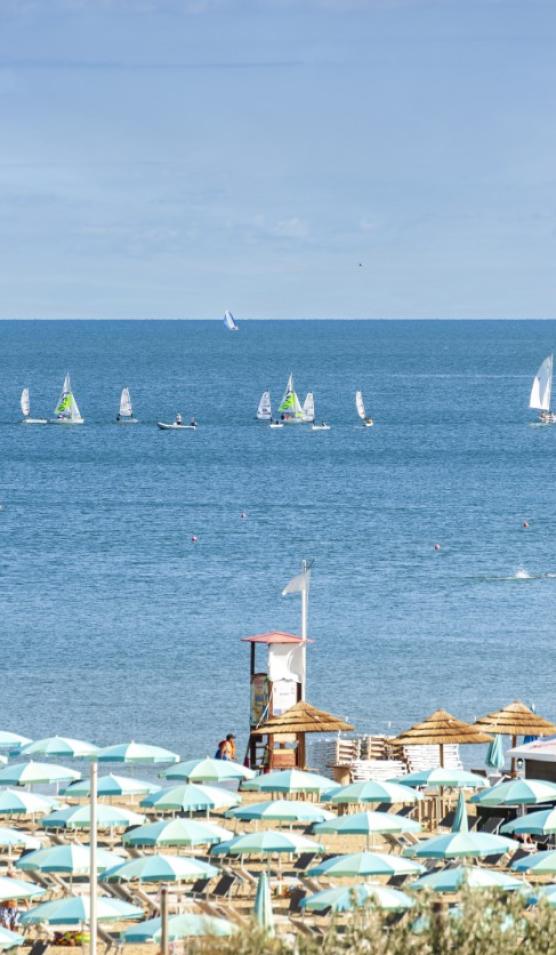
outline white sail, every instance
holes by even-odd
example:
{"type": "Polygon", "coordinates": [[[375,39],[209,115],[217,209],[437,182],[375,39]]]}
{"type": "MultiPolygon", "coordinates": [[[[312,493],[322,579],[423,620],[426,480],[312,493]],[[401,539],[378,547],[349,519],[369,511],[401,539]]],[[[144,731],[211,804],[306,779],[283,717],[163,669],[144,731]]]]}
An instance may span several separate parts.
{"type": "Polygon", "coordinates": [[[71,380],[68,372],[65,377],[63,386],[60,398],[54,412],[58,420],[64,420],[76,423],[80,423],[82,419],[77,403],[71,389],[71,380]]]}
{"type": "Polygon", "coordinates": [[[132,417],[133,413],[132,404],[129,390],[126,386],[121,392],[120,403],[120,407],[119,411],[120,417],[132,417]]]}
{"type": "Polygon", "coordinates": [[[553,368],[553,355],[549,355],[542,363],[533,381],[530,397],[529,408],[544,411],[550,411],[553,368]]]}
{"type": "Polygon", "coordinates": [[[282,415],[285,420],[296,420],[303,421],[303,412],[297,395],[294,389],[293,376],[294,375],[290,374],[285,392],[281,403],[278,410],[282,415]]]}
{"type": "Polygon", "coordinates": [[[315,409],[314,396],[312,392],[309,392],[306,397],[303,406],[303,416],[305,421],[312,423],[315,417],[315,409]]]}
{"type": "Polygon", "coordinates": [[[366,413],[362,393],[360,390],[357,390],[355,396],[355,403],[358,415],[363,420],[365,419],[366,413]]]}
{"type": "Polygon", "coordinates": [[[21,394],[20,403],[22,414],[26,417],[30,416],[30,395],[29,388],[24,388],[21,394]]]}
{"type": "Polygon", "coordinates": [[[270,391],[266,390],[261,396],[258,407],[257,414],[257,420],[271,420],[272,416],[271,400],[270,391]]]}
{"type": "Polygon", "coordinates": [[[231,331],[238,331],[239,327],[232,314],[230,310],[226,310],[224,317],[224,321],[227,328],[231,331]]]}

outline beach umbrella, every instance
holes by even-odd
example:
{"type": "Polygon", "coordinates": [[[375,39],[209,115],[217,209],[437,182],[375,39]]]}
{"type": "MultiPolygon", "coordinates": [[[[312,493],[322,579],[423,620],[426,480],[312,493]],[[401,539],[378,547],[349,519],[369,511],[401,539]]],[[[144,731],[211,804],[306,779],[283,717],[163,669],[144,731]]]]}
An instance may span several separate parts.
{"type": "Polygon", "coordinates": [[[91,743],[77,739],[54,736],[27,743],[20,751],[19,755],[24,756],[33,756],[37,755],[49,757],[70,758],[78,759],[92,756],[98,752],[98,748],[91,743]]]}
{"type": "Polygon", "coordinates": [[[143,807],[151,807],[159,811],[187,812],[204,811],[226,808],[239,804],[241,798],[235,793],[220,787],[186,783],[161,790],[143,799],[140,804],[143,807]]]}
{"type": "Polygon", "coordinates": [[[243,785],[243,790],[266,792],[278,792],[291,794],[298,793],[319,793],[334,786],[334,781],[318,774],[296,769],[280,770],[257,776],[243,785]]]}
{"type": "Polygon", "coordinates": [[[30,835],[23,831],[8,827],[0,827],[0,846],[11,848],[12,847],[22,847],[26,849],[39,849],[41,846],[41,839],[30,835]]]}
{"type": "MultiPolygon", "coordinates": [[[[15,864],[16,868],[26,871],[60,872],[76,876],[89,874],[90,869],[90,846],[79,844],[62,844],[28,853],[18,859],[15,864]]],[[[120,864],[123,860],[118,851],[109,851],[98,848],[96,858],[97,870],[102,871],[120,864]]]]}
{"type": "Polygon", "coordinates": [[[471,798],[471,802],[488,807],[530,805],[548,802],[556,802],[556,784],[541,780],[516,778],[511,780],[499,783],[487,790],[476,794],[471,798]]]}
{"type": "Polygon", "coordinates": [[[101,881],[112,882],[136,881],[143,882],[195,881],[201,878],[210,879],[217,875],[219,871],[216,867],[200,860],[185,856],[168,856],[160,854],[155,854],[125,861],[119,860],[118,864],[104,872],[101,877],[101,881]]]}
{"type": "Polygon", "coordinates": [[[8,731],[0,731],[0,749],[8,750],[12,752],[19,752],[20,748],[32,741],[28,738],[19,734],[8,731]]]}
{"type": "Polygon", "coordinates": [[[366,835],[368,849],[371,836],[376,833],[387,833],[418,832],[422,829],[418,822],[401,816],[384,812],[368,811],[359,813],[346,815],[315,825],[313,829],[314,834],[322,834],[329,833],[366,835]]]}
{"type": "Polygon", "coordinates": [[[207,822],[190,819],[178,818],[166,821],[163,820],[148,824],[124,834],[123,839],[124,845],[141,847],[166,846],[186,846],[212,844],[229,840],[231,834],[228,829],[207,822]]]}
{"type": "Polygon", "coordinates": [[[313,803],[302,801],[292,801],[284,799],[249,804],[232,809],[225,813],[227,817],[246,821],[263,820],[293,823],[293,822],[318,823],[337,818],[333,813],[313,803]]]}
{"type": "Polygon", "coordinates": [[[336,856],[323,862],[309,870],[308,875],[313,876],[340,877],[348,878],[385,875],[387,876],[412,875],[424,872],[423,866],[407,858],[384,853],[366,851],[345,855],[336,856]]]}
{"type": "MultiPolygon", "coordinates": [[[[133,826],[139,826],[145,822],[145,816],[120,807],[102,804],[97,807],[97,827],[104,829],[127,828],[133,826]]],[[[81,806],[73,806],[53,813],[42,820],[43,827],[48,828],[84,829],[90,828],[90,822],[91,814],[89,804],[81,806]]]]}
{"type": "MultiPolygon", "coordinates": [[[[238,928],[226,919],[190,912],[169,917],[167,927],[167,937],[169,942],[188,937],[214,936],[219,937],[229,936],[237,932],[238,928]]],[[[159,944],[161,940],[162,930],[161,918],[155,918],[142,922],[122,932],[120,938],[122,942],[131,944],[152,943],[159,944]]]]}
{"type": "Polygon", "coordinates": [[[438,709],[423,721],[414,725],[392,741],[399,745],[434,745],[439,747],[439,755],[440,767],[444,767],[444,744],[480,744],[490,742],[491,737],[474,726],[459,720],[443,709],[438,709]]]}
{"type": "Polygon", "coordinates": [[[257,886],[253,912],[256,921],[260,928],[269,936],[274,936],[275,932],[274,927],[274,920],[269,882],[266,872],[262,871],[259,876],[257,886]]]}
{"type": "Polygon", "coordinates": [[[277,830],[263,830],[258,832],[244,834],[236,837],[227,842],[223,842],[211,848],[211,855],[218,854],[247,855],[270,855],[278,853],[298,854],[302,852],[310,852],[319,853],[323,851],[322,845],[306,837],[290,832],[285,832],[277,830]]]}
{"type": "Polygon", "coordinates": [[[556,833],[556,808],[553,808],[529,813],[519,817],[505,824],[501,827],[501,831],[516,834],[523,834],[546,835],[556,833]]]}
{"type": "Polygon", "coordinates": [[[8,762],[8,757],[5,756],[0,754],[0,765],[6,765],[8,762]]]}
{"type": "Polygon", "coordinates": [[[513,891],[523,889],[523,881],[498,870],[485,868],[478,866],[460,865],[441,869],[422,876],[411,885],[411,890],[429,890],[442,893],[457,893],[465,886],[474,889],[499,889],[503,891],[513,891]]]}
{"type": "MultiPolygon", "coordinates": [[[[147,781],[111,774],[98,778],[97,787],[97,796],[114,797],[153,794],[162,790],[160,786],[147,781]]],[[[90,779],[83,779],[68,786],[63,792],[65,796],[75,798],[90,795],[90,779]]]]}
{"type": "Polygon", "coordinates": [[[488,787],[488,780],[484,777],[460,768],[438,767],[408,774],[393,781],[401,784],[416,787],[422,786],[430,788],[455,788],[460,789],[467,788],[480,789],[488,787]]]}
{"type": "Polygon", "coordinates": [[[422,794],[409,787],[398,783],[369,780],[352,783],[335,791],[331,796],[329,801],[334,804],[363,804],[368,803],[403,804],[415,803],[423,798],[422,794]]]}
{"type": "Polygon", "coordinates": [[[120,762],[153,765],[158,764],[179,762],[180,756],[162,747],[133,742],[117,744],[98,750],[93,757],[96,761],[103,763],[110,762],[120,762]]]}
{"type": "Polygon", "coordinates": [[[505,758],[502,741],[502,734],[496,734],[489,745],[487,751],[485,762],[487,768],[497,771],[499,771],[503,769],[505,765],[505,758]]]}
{"type": "Polygon", "coordinates": [[[465,802],[465,799],[462,791],[460,791],[459,795],[452,827],[452,832],[468,832],[469,827],[465,802]]]}
{"type": "Polygon", "coordinates": [[[47,890],[28,881],[6,877],[0,877],[0,902],[12,899],[27,899],[43,895],[47,890]]]}
{"type": "Polygon", "coordinates": [[[220,782],[234,780],[247,780],[256,777],[256,772],[234,761],[224,760],[207,757],[203,759],[194,759],[179,763],[162,772],[163,777],[170,780],[184,780],[190,782],[220,782]]]}
{"type": "Polygon", "coordinates": [[[25,945],[25,939],[20,935],[4,928],[0,926],[0,950],[6,950],[21,945],[25,945]]]}
{"type": "MultiPolygon", "coordinates": [[[[517,738],[530,736],[534,737],[552,735],[556,733],[556,725],[540,716],[520,701],[516,701],[499,710],[485,715],[476,720],[474,725],[492,735],[509,735],[512,740],[512,747],[516,746],[517,738]]],[[[512,772],[515,768],[515,758],[512,756],[512,772]]]]}
{"type": "Polygon", "coordinates": [[[529,901],[537,902],[544,900],[551,907],[556,907],[556,885],[546,885],[537,889],[537,897],[529,901]]]}
{"type": "Polygon", "coordinates": [[[30,761],[16,764],[10,764],[0,771],[0,785],[11,785],[23,786],[37,784],[45,784],[67,782],[80,779],[80,773],[68,768],[53,764],[30,761]]]}
{"type": "Polygon", "coordinates": [[[556,849],[549,851],[541,851],[518,859],[511,864],[512,870],[519,872],[528,872],[537,875],[552,875],[556,873],[556,849]]]}
{"type": "MultiPolygon", "coordinates": [[[[22,915],[21,920],[22,925],[29,925],[42,923],[67,925],[74,924],[81,924],[89,921],[90,900],[88,896],[69,896],[40,904],[22,915]]],[[[102,921],[111,921],[115,922],[142,918],[143,914],[142,908],[113,898],[99,897],[97,901],[97,920],[102,921]]]]}
{"type": "Polygon", "coordinates": [[[41,815],[49,812],[61,804],[55,799],[36,794],[23,790],[5,789],[0,791],[0,814],[9,815],[41,815]]]}
{"type": "Polygon", "coordinates": [[[483,832],[464,832],[455,832],[433,837],[421,843],[417,846],[406,849],[403,853],[418,858],[432,858],[443,859],[473,857],[483,857],[501,855],[514,851],[519,848],[519,843],[505,837],[483,832]]]}
{"type": "Polygon", "coordinates": [[[399,911],[411,908],[415,904],[405,893],[397,889],[379,884],[365,883],[352,886],[330,888],[305,897],[299,904],[304,910],[327,913],[328,911],[339,912],[351,911],[355,908],[363,907],[369,904],[388,911],[399,911]]]}

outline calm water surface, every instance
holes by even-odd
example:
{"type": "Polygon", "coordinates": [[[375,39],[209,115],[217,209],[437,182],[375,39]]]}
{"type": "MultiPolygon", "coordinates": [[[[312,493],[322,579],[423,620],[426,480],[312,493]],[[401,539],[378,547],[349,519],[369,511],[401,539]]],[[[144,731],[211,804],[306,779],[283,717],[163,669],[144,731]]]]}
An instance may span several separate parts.
{"type": "Polygon", "coordinates": [[[556,322],[339,322],[242,323],[240,335],[227,334],[221,323],[1,322],[0,428],[1,498],[2,726],[36,737],[58,732],[106,743],[132,738],[164,744],[186,756],[210,754],[225,731],[235,730],[243,747],[248,719],[248,650],[239,638],[271,628],[298,630],[299,601],[279,594],[303,556],[316,558],[310,611],[309,700],[351,719],[361,731],[398,730],[440,705],[468,719],[520,697],[556,720],[554,667],[556,630],[556,427],[534,427],[526,405],[531,378],[543,357],[556,347],[556,322]],[[331,432],[313,433],[304,429],[273,431],[253,420],[259,396],[266,386],[278,400],[291,370],[302,398],[308,388],[315,391],[318,415],[333,423],[331,432]],[[51,415],[67,368],[86,423],[82,429],[19,427],[19,390],[29,384],[34,415],[51,415]],[[199,418],[199,432],[160,433],[153,423],[178,411],[199,418]],[[130,386],[140,425],[123,429],[114,424],[121,386],[130,386]],[[359,426],[353,406],[354,388],[361,387],[377,427],[368,431],[359,426]]]}

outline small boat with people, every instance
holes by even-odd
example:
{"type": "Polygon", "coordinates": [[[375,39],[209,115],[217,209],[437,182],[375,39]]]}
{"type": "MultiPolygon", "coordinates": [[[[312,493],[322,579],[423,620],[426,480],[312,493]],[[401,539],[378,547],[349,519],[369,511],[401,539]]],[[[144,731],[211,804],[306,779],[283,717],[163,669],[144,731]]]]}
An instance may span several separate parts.
{"type": "Polygon", "coordinates": [[[264,421],[271,421],[272,419],[271,395],[269,390],[265,390],[262,394],[260,399],[256,415],[257,420],[264,421]]]}
{"type": "Polygon", "coordinates": [[[159,429],[164,431],[173,430],[196,430],[198,426],[195,417],[192,418],[189,424],[184,423],[181,413],[177,412],[174,422],[169,423],[161,422],[156,422],[159,429]]]}
{"type": "Polygon", "coordinates": [[[21,423],[29,425],[44,425],[48,424],[48,419],[30,417],[30,391],[27,387],[22,390],[20,398],[20,405],[23,416],[21,423]]]}
{"type": "Polygon", "coordinates": [[[227,329],[232,332],[239,332],[239,326],[230,310],[226,310],[224,317],[224,322],[227,329]]]}
{"type": "Polygon", "coordinates": [[[304,412],[294,388],[293,374],[290,374],[284,395],[278,409],[280,416],[280,420],[285,424],[301,424],[306,423],[304,412]]]}
{"type": "Polygon", "coordinates": [[[71,382],[69,372],[65,376],[61,394],[54,412],[56,417],[52,419],[50,423],[66,425],[80,425],[84,424],[84,420],[81,414],[72,390],[71,382]]]}
{"type": "Polygon", "coordinates": [[[361,390],[357,390],[355,394],[355,401],[356,409],[364,427],[368,428],[373,426],[374,422],[372,418],[366,415],[366,411],[361,390]]]}
{"type": "Polygon", "coordinates": [[[551,353],[541,364],[533,380],[530,396],[529,405],[530,408],[539,411],[539,423],[544,424],[552,424],[556,423],[556,413],[550,411],[553,373],[553,356],[551,353]]]}
{"type": "Polygon", "coordinates": [[[271,420],[269,426],[272,429],[280,429],[284,427],[284,423],[282,421],[276,420],[271,420]]]}
{"type": "Polygon", "coordinates": [[[138,423],[138,419],[134,417],[130,393],[128,388],[124,387],[121,393],[119,411],[116,417],[116,422],[119,424],[133,424],[138,423]]]}

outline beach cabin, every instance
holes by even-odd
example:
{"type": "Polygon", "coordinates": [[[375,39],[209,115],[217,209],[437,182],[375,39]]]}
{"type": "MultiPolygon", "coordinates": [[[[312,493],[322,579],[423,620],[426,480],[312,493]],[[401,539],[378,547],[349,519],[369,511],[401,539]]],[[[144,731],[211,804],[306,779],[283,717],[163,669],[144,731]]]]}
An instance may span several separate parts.
{"type": "Polygon", "coordinates": [[[556,736],[542,738],[517,746],[512,747],[507,753],[516,761],[523,760],[524,768],[524,777],[529,778],[556,782],[556,736]]]}

